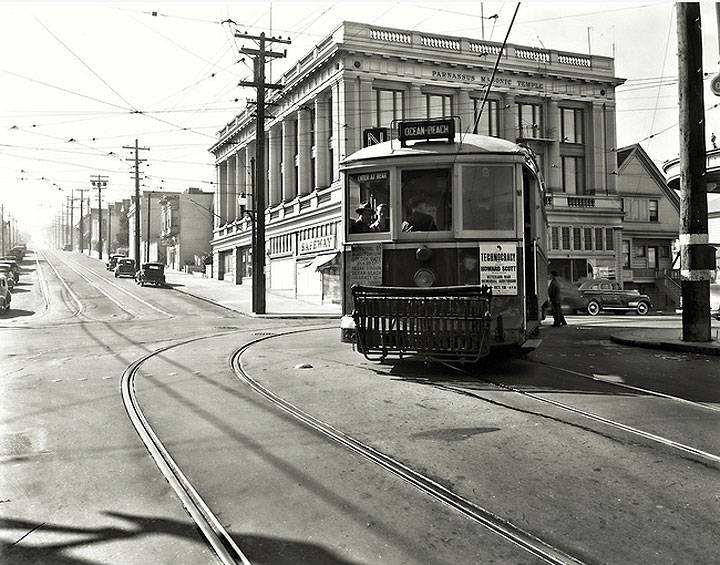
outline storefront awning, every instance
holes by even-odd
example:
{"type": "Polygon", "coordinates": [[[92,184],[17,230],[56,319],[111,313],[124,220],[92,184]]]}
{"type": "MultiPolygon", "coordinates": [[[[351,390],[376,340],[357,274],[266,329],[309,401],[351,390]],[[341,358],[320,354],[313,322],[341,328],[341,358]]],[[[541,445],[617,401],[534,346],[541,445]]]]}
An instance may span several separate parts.
{"type": "Polygon", "coordinates": [[[317,271],[326,266],[337,258],[338,252],[332,252],[334,253],[323,254],[319,255],[310,263],[303,268],[312,269],[313,271],[317,271]]]}

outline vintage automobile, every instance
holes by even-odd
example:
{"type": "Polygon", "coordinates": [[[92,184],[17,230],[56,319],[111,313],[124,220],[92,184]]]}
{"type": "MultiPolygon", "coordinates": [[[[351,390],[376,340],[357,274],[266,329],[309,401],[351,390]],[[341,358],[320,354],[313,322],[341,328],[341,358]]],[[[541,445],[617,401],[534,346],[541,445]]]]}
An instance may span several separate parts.
{"type": "Polygon", "coordinates": [[[127,257],[125,255],[121,254],[113,254],[111,255],[110,255],[106,264],[106,266],[107,270],[112,271],[116,268],[117,261],[121,258],[127,257]]]}
{"type": "Polygon", "coordinates": [[[9,280],[6,276],[0,275],[0,312],[4,312],[10,308],[11,300],[12,297],[9,284],[9,280]]]}
{"type": "Polygon", "coordinates": [[[135,278],[136,283],[142,286],[149,284],[156,286],[164,286],[166,283],[164,272],[164,264],[155,262],[142,263],[140,270],[136,273],[135,278]]]}
{"type": "Polygon", "coordinates": [[[116,278],[125,276],[130,277],[134,277],[136,273],[135,268],[135,263],[134,259],[128,258],[121,258],[117,260],[116,265],[114,269],[114,275],[116,278]]]}
{"type": "Polygon", "coordinates": [[[602,311],[626,312],[634,311],[641,316],[646,315],[653,306],[649,297],[636,290],[623,290],[616,281],[601,278],[584,281],[577,289],[587,300],[586,312],[592,316],[596,316],[602,311]]]}
{"type": "Polygon", "coordinates": [[[14,257],[10,256],[4,256],[0,258],[0,264],[4,265],[8,265],[10,267],[13,274],[13,277],[16,283],[19,282],[20,270],[18,263],[14,257]]]}

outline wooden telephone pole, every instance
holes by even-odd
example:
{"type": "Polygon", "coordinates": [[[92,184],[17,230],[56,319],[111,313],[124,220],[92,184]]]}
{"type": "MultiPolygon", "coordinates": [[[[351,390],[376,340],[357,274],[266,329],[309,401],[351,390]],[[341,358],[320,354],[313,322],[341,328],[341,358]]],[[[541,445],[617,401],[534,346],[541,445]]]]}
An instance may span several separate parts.
{"type": "Polygon", "coordinates": [[[80,202],[80,208],[79,231],[79,249],[80,253],[84,253],[84,207],[84,195],[87,189],[78,189],[80,196],[79,200],[80,202]]]}
{"type": "Polygon", "coordinates": [[[107,187],[108,176],[98,175],[91,176],[91,183],[93,187],[97,189],[98,197],[98,243],[99,259],[103,260],[103,240],[102,217],[102,190],[107,187]]]}
{"type": "Polygon", "coordinates": [[[681,254],[681,287],[683,308],[682,317],[682,340],[693,342],[711,341],[709,281],[715,266],[714,248],[709,245],[706,170],[705,128],[700,3],[680,3],[676,4],[677,23],[679,79],[680,180],[680,228],[679,239],[681,254]]]}
{"type": "Polygon", "coordinates": [[[236,32],[235,37],[257,41],[259,49],[241,48],[242,53],[253,57],[254,81],[240,81],[239,86],[252,87],[256,89],[256,135],[255,176],[253,200],[254,206],[254,229],[252,262],[253,266],[252,303],[253,313],[260,314],[266,314],[265,241],[265,213],[266,203],[265,194],[266,166],[265,143],[265,121],[266,89],[283,89],[281,84],[265,83],[265,71],[266,59],[285,57],[287,52],[281,53],[267,50],[267,44],[278,43],[289,44],[291,40],[271,37],[267,38],[264,32],[257,36],[250,35],[246,33],[241,34],[236,32]]]}
{"type": "Polygon", "coordinates": [[[134,146],[123,146],[124,149],[134,149],[135,153],[134,158],[126,159],[128,161],[134,161],[135,189],[135,204],[134,227],[135,234],[134,245],[134,255],[136,266],[136,271],[140,269],[140,213],[141,209],[140,196],[140,176],[139,163],[147,160],[139,158],[139,151],[146,151],[150,148],[143,147],[139,147],[137,138],[134,146]]]}

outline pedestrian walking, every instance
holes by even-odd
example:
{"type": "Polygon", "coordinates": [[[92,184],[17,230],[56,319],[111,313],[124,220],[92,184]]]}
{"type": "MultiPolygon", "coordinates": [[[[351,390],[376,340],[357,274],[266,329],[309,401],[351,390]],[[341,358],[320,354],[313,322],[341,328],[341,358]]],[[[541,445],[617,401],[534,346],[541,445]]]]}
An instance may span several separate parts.
{"type": "Polygon", "coordinates": [[[561,299],[560,286],[557,277],[557,271],[551,271],[551,280],[548,289],[548,295],[552,310],[554,320],[553,327],[567,326],[567,323],[561,310],[561,299]]]}

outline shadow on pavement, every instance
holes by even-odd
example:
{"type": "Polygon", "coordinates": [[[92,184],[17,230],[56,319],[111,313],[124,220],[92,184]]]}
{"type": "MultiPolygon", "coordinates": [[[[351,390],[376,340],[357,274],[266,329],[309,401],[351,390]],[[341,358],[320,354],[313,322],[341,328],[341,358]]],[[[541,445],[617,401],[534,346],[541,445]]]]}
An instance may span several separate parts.
{"type": "MultiPolygon", "coordinates": [[[[148,536],[168,536],[193,542],[206,543],[199,535],[194,523],[159,517],[134,515],[117,512],[104,512],[105,516],[114,520],[112,525],[96,527],[82,527],[0,517],[0,527],[6,532],[11,529],[14,542],[3,542],[0,546],[1,561],[18,565],[89,565],[105,563],[105,559],[91,560],[69,555],[67,550],[123,540],[137,539],[148,536]],[[53,541],[62,536],[67,536],[67,541],[55,541],[51,543],[32,543],[35,532],[42,536],[51,532],[53,541]],[[123,526],[116,525],[117,520],[124,522],[123,526]]],[[[356,561],[349,561],[316,544],[265,536],[245,535],[229,532],[238,545],[253,563],[264,563],[276,565],[311,563],[315,565],[362,565],[356,561]]]]}
{"type": "Polygon", "coordinates": [[[31,316],[37,312],[28,310],[14,308],[11,306],[9,310],[4,313],[0,314],[0,320],[8,319],[13,318],[31,316]]]}

